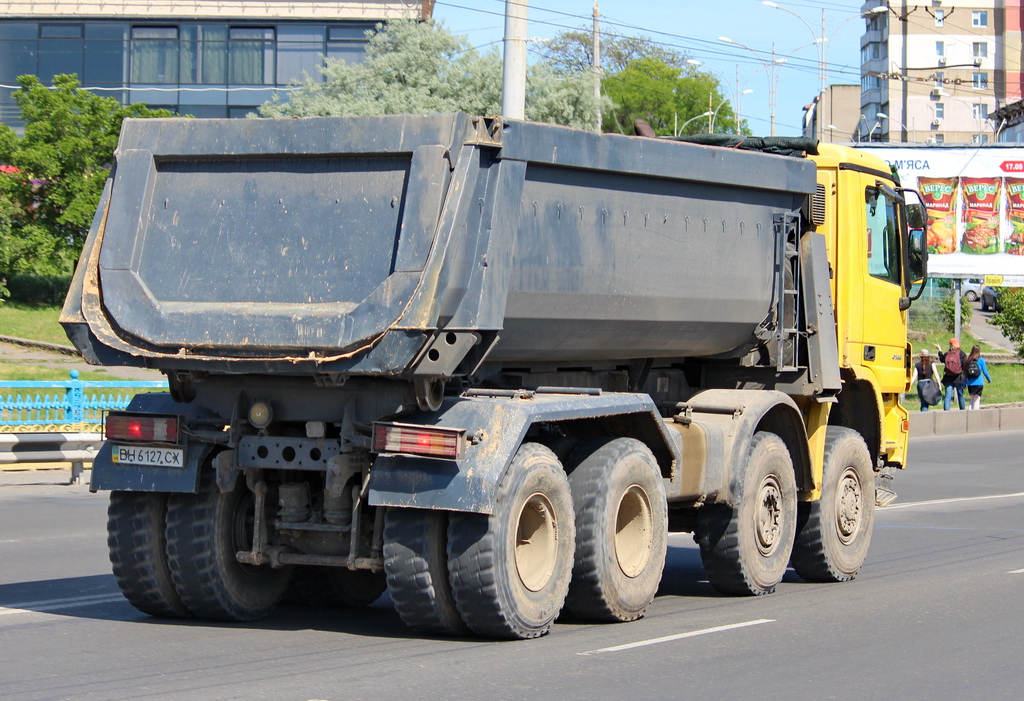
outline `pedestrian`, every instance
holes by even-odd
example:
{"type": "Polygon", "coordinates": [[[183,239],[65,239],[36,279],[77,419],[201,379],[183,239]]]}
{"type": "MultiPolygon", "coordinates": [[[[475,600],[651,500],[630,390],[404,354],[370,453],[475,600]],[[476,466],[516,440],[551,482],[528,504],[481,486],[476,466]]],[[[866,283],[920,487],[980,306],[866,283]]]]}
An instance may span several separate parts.
{"type": "Polygon", "coordinates": [[[981,398],[985,381],[991,384],[991,377],[987,369],[987,362],[981,355],[980,346],[974,345],[971,352],[968,356],[965,366],[966,385],[970,398],[969,409],[976,410],[981,408],[981,398]]]}
{"type": "Polygon", "coordinates": [[[920,411],[928,411],[930,406],[937,405],[942,398],[942,391],[940,387],[941,379],[936,365],[931,358],[929,350],[925,348],[920,351],[918,360],[914,365],[911,381],[911,384],[917,383],[917,390],[920,402],[920,411]]]}
{"type": "Polygon", "coordinates": [[[949,411],[954,393],[956,394],[959,410],[966,410],[964,395],[964,370],[966,366],[967,355],[961,350],[959,339],[951,338],[949,342],[949,349],[943,353],[939,344],[935,344],[938,351],[939,360],[944,366],[944,372],[941,380],[944,391],[943,404],[944,410],[949,411]]]}

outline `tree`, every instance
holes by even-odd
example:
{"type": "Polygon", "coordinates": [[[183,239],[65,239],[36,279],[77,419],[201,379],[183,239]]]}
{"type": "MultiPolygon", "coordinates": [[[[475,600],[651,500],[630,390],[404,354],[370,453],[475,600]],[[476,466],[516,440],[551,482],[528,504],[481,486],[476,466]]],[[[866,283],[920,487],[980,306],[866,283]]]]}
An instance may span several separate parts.
{"type": "MultiPolygon", "coordinates": [[[[357,64],[328,58],[322,70],[324,81],[309,78],[284,101],[274,99],[260,107],[259,114],[266,117],[299,116],[344,116],[461,111],[483,115],[498,114],[501,110],[502,61],[497,49],[481,55],[464,37],[454,35],[442,24],[434,22],[392,21],[369,34],[365,60],[357,64]]],[[[533,121],[554,123],[583,128],[593,128],[596,101],[593,95],[593,79],[589,72],[559,72],[545,60],[529,66],[527,78],[526,118],[533,121]]]]}
{"type": "Polygon", "coordinates": [[[0,175],[0,292],[5,291],[4,281],[13,273],[34,272],[49,274],[70,272],[82,247],[109,171],[122,122],[127,117],[173,116],[166,110],[151,110],[140,104],[123,106],[113,98],[96,96],[80,88],[76,75],[54,76],[52,88],[43,85],[36,76],[25,75],[18,78],[19,88],[13,95],[25,124],[21,138],[9,127],[0,124],[0,163],[7,166],[0,175]]]}
{"type": "MultiPolygon", "coordinates": [[[[680,70],[686,67],[687,55],[645,37],[628,36],[609,34],[601,32],[601,63],[603,71],[607,74],[616,74],[626,69],[633,60],[644,58],[653,59],[680,70]]],[[[543,52],[545,56],[559,72],[567,73],[591,70],[593,62],[593,36],[591,31],[582,29],[561,32],[548,42],[543,52]]]]}
{"type": "Polygon", "coordinates": [[[607,75],[603,82],[603,89],[614,104],[613,108],[604,113],[604,130],[632,133],[634,119],[642,119],[648,122],[658,135],[674,135],[677,129],[686,134],[707,132],[709,123],[713,122],[715,133],[732,133],[736,128],[734,112],[722,95],[717,80],[711,75],[692,66],[676,67],[654,58],[634,58],[622,71],[607,75]],[[717,110],[716,114],[698,119],[694,118],[707,112],[717,110]]]}
{"type": "Polygon", "coordinates": [[[1003,290],[999,299],[1002,310],[992,316],[992,324],[998,326],[1002,332],[1014,345],[1015,351],[1018,356],[1024,358],[1024,289],[1003,290]]]}

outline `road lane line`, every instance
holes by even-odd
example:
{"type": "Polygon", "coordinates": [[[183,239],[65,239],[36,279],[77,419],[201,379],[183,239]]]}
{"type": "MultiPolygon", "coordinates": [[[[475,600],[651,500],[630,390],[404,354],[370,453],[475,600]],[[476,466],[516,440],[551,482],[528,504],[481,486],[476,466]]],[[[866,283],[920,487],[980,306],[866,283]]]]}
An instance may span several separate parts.
{"type": "Polygon", "coordinates": [[[0,606],[0,616],[27,613],[43,612],[115,602],[124,600],[122,595],[104,594],[69,598],[11,604],[6,606],[0,606]]]}
{"type": "Polygon", "coordinates": [[[582,656],[622,651],[631,649],[714,633],[743,628],[768,623],[775,622],[775,619],[758,619],[745,622],[715,627],[673,635],[650,639],[637,642],[577,653],[582,656]]]}
{"type": "Polygon", "coordinates": [[[1024,569],[1020,569],[1016,570],[1007,572],[1009,574],[1024,574],[1024,569]]]}
{"type": "Polygon", "coordinates": [[[1009,498],[1024,497],[1024,492],[1018,492],[1018,493],[955,498],[943,499],[897,504],[880,508],[879,511],[882,512],[897,509],[931,505],[938,505],[962,502],[987,500],[1009,498]]]}

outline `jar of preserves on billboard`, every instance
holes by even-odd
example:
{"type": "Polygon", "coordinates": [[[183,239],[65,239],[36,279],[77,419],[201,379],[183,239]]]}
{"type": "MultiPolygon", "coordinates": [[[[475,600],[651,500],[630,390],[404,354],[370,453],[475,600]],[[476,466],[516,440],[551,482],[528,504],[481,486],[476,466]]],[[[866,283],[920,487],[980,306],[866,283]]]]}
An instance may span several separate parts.
{"type": "Polygon", "coordinates": [[[923,197],[927,215],[927,245],[930,253],[945,254],[956,252],[956,237],[955,214],[957,178],[919,177],[918,188],[923,197]]]}
{"type": "Polygon", "coordinates": [[[1008,218],[1011,228],[1004,241],[1004,251],[1009,254],[1024,255],[1024,178],[1005,178],[1005,185],[1008,218]]]}
{"type": "Polygon", "coordinates": [[[981,254],[999,253],[1000,206],[1002,178],[983,178],[961,177],[961,185],[963,201],[964,225],[961,251],[966,253],[981,254]]]}

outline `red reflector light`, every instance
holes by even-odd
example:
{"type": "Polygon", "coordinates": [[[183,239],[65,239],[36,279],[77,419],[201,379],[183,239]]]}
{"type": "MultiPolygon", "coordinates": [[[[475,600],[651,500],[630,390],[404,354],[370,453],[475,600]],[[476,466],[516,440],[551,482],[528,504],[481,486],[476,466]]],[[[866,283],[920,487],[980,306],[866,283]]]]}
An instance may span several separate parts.
{"type": "Polygon", "coordinates": [[[134,442],[147,442],[178,443],[178,417],[115,413],[111,412],[106,418],[105,427],[105,435],[107,439],[134,442]]]}
{"type": "Polygon", "coordinates": [[[373,451],[381,453],[403,453],[452,459],[459,459],[462,455],[464,430],[428,427],[413,425],[376,423],[373,430],[373,451]]]}

